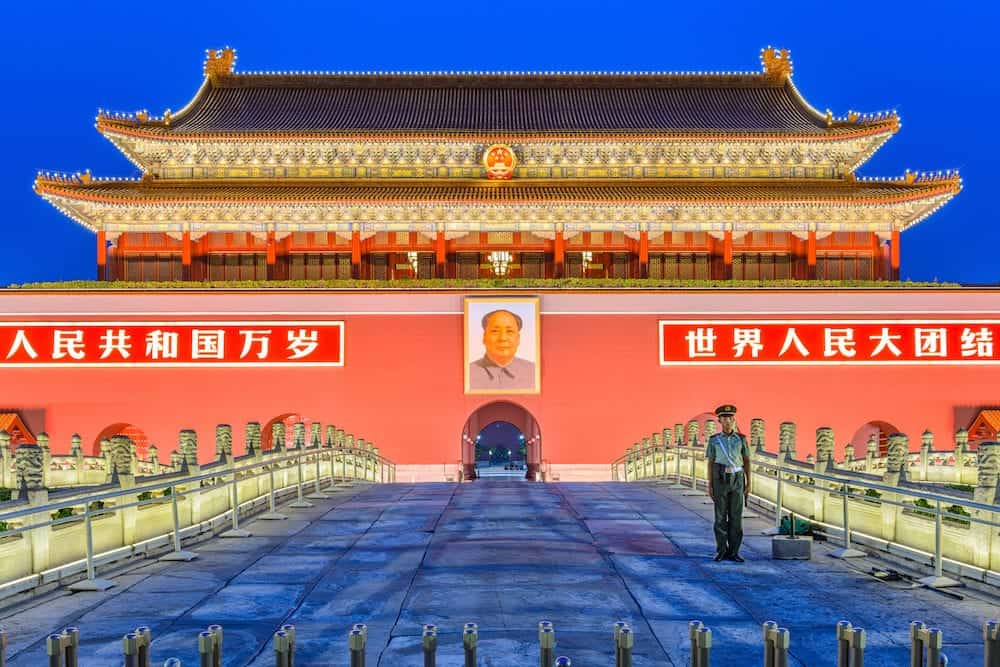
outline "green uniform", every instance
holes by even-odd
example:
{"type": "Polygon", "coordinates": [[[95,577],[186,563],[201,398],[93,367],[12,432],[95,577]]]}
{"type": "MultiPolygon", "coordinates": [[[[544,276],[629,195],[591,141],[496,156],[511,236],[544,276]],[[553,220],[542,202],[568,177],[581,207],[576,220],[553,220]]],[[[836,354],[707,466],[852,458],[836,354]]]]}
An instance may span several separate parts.
{"type": "Polygon", "coordinates": [[[741,434],[734,432],[729,434],[722,433],[714,434],[709,440],[706,447],[706,458],[714,459],[715,465],[708,471],[712,478],[714,493],[714,530],[718,553],[731,555],[738,553],[743,538],[742,519],[744,504],[745,474],[743,467],[744,457],[749,458],[749,450],[745,437],[741,434]]]}

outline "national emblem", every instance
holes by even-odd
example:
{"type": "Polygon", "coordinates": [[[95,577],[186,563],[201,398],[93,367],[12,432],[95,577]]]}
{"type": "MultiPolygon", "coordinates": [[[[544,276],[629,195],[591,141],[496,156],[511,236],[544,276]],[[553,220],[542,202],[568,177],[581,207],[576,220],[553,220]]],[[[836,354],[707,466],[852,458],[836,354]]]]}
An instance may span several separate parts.
{"type": "Polygon", "coordinates": [[[516,158],[514,152],[509,146],[501,144],[495,144],[488,147],[484,153],[483,162],[489,180],[508,180],[512,179],[514,169],[516,165],[516,158]]]}

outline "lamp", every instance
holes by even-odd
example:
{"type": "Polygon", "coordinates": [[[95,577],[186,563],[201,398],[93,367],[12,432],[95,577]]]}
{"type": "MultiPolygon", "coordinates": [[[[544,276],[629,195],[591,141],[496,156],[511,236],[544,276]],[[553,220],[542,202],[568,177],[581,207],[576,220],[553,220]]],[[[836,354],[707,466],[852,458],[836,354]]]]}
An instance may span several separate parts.
{"type": "Polygon", "coordinates": [[[509,266],[512,261],[512,254],[508,251],[492,251],[486,258],[491,265],[495,276],[502,277],[506,276],[509,270],[509,266]]]}
{"type": "Polygon", "coordinates": [[[411,251],[407,253],[407,261],[411,266],[415,276],[418,272],[418,253],[411,251]]]}

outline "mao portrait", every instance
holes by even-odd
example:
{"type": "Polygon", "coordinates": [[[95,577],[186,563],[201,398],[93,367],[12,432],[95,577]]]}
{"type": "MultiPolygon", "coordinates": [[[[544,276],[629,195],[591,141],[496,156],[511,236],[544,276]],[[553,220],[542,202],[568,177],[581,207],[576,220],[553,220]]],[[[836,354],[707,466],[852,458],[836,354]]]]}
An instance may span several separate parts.
{"type": "Polygon", "coordinates": [[[482,394],[538,393],[540,389],[540,373],[539,298],[484,299],[470,298],[465,300],[465,393],[482,394]]]}

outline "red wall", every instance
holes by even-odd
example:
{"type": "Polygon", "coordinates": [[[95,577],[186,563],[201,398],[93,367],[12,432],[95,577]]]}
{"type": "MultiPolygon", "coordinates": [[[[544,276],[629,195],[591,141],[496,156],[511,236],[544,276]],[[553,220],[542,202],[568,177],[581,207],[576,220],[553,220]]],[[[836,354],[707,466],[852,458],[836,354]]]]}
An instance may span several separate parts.
{"type": "Polygon", "coordinates": [[[642,436],[704,413],[723,401],[737,404],[739,426],[747,432],[751,416],[766,419],[768,449],[776,449],[778,424],[788,419],[799,424],[799,453],[812,452],[815,428],[833,426],[839,450],[866,421],[890,422],[909,434],[914,449],[924,428],[935,432],[939,446],[950,447],[953,422],[954,406],[1000,405],[1000,389],[993,366],[815,367],[660,367],[657,348],[659,319],[781,314],[809,317],[888,315],[997,317],[1000,313],[1000,292],[979,290],[803,291],[541,292],[542,394],[522,396],[464,396],[462,293],[392,292],[85,292],[67,293],[11,292],[0,294],[0,312],[9,320],[140,318],[204,319],[302,316],[345,320],[345,366],[341,368],[180,368],[24,369],[0,368],[0,407],[43,411],[54,453],[68,450],[72,433],[80,433],[87,448],[105,427],[121,422],[137,425],[164,454],[174,450],[180,428],[197,429],[202,459],[212,457],[215,424],[232,423],[237,451],[242,451],[243,424],[293,413],[336,425],[377,445],[385,455],[399,463],[453,463],[460,460],[462,428],[478,407],[502,398],[522,406],[534,416],[542,435],[541,457],[554,463],[607,463],[642,436]]]}

